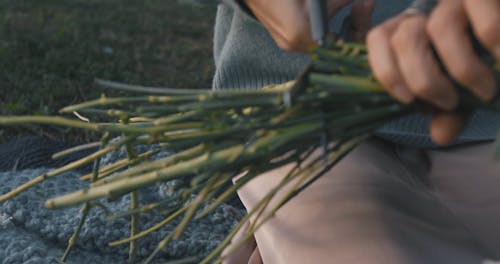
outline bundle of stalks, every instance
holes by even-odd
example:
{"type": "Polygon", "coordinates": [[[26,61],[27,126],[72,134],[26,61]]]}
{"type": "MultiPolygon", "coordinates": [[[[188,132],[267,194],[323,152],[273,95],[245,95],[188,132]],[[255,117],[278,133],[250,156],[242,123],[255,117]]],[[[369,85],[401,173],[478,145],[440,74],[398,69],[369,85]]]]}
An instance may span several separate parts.
{"type": "MultiPolygon", "coordinates": [[[[106,87],[141,92],[143,96],[114,98],[106,97],[61,109],[61,113],[77,113],[84,116],[98,116],[110,117],[112,121],[95,123],[59,117],[0,117],[0,124],[7,125],[34,123],[58,125],[91,130],[103,133],[100,149],[92,155],[40,176],[11,191],[0,196],[0,202],[14,197],[39,183],[90,162],[94,162],[94,171],[81,179],[89,182],[89,188],[47,200],[46,208],[55,209],[83,204],[82,219],[70,241],[63,262],[79,233],[89,209],[101,198],[116,198],[131,194],[131,208],[124,213],[108,216],[110,220],[125,217],[131,217],[132,229],[129,237],[109,244],[113,246],[130,243],[130,260],[135,261],[136,240],[156,231],[177,217],[182,219],[174,232],[163,239],[145,263],[150,263],[167,244],[181,235],[187,224],[210,213],[219,205],[234,196],[236,191],[250,181],[263,173],[290,163],[296,164],[275,188],[250,212],[246,215],[220,246],[202,260],[193,261],[204,263],[221,260],[220,256],[240,227],[251,217],[255,220],[242,241],[249,237],[282,206],[324,174],[360,143],[371,136],[378,128],[387,122],[417,111],[419,103],[404,105],[391,98],[373,78],[367,61],[365,46],[338,42],[316,49],[310,64],[297,80],[256,90],[229,90],[221,91],[201,90],[161,89],[133,86],[103,81],[97,82],[106,87]],[[175,196],[150,204],[138,204],[138,189],[173,180],[180,182],[175,196]],[[170,212],[163,221],[146,230],[138,231],[137,224],[141,214],[155,212],[158,208],[170,212]],[[101,157],[122,147],[126,147],[128,158],[102,168],[98,165],[101,157]],[[162,148],[139,154],[135,150],[137,145],[159,144],[162,148]],[[159,151],[174,151],[174,155],[155,160],[149,158],[159,151]],[[290,184],[294,185],[274,203],[269,203],[283,187],[290,184]],[[316,149],[322,149],[322,156],[312,155],[316,149]],[[232,179],[238,175],[240,179],[232,185],[232,179]],[[109,141],[113,136],[119,136],[119,140],[109,141]]],[[[479,100],[457,86],[462,96],[458,111],[471,111],[478,108],[500,111],[500,97],[488,103],[479,100]]],[[[484,59],[500,79],[500,68],[491,57],[484,55],[484,59]]],[[[66,152],[62,155],[85,148],[84,146],[66,152]]]]}

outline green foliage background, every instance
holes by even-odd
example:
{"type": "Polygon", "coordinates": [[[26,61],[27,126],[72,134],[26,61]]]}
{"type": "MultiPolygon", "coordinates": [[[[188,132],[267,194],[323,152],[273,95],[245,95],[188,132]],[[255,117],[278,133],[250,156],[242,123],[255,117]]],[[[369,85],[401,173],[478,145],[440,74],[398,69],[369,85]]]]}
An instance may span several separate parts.
{"type": "MultiPolygon", "coordinates": [[[[167,0],[0,0],[0,115],[11,115],[54,114],[64,106],[95,98],[105,91],[93,86],[94,77],[128,83],[155,86],[202,88],[210,87],[213,72],[212,51],[212,36],[215,11],[215,5],[202,6],[182,3],[187,1],[167,0]]],[[[28,126],[19,128],[0,128],[0,143],[29,134],[38,134],[61,140],[84,141],[94,138],[91,134],[53,127],[28,126]]]]}

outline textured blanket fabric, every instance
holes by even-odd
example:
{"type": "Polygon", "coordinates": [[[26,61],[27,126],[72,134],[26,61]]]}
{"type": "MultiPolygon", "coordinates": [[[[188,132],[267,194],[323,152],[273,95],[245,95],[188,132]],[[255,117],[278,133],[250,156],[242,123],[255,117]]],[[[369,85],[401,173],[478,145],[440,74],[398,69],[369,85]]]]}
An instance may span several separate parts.
{"type": "MultiPolygon", "coordinates": [[[[0,172],[9,171],[17,171],[27,169],[31,169],[43,167],[58,167],[83,157],[91,153],[96,148],[83,151],[67,156],[55,160],[51,158],[53,154],[77,145],[66,142],[52,140],[44,137],[36,136],[29,136],[14,140],[6,143],[0,144],[0,172]]],[[[84,166],[78,170],[81,171],[89,171],[91,166],[84,166]]]]}
{"type": "MultiPolygon", "coordinates": [[[[58,258],[62,256],[68,240],[72,234],[80,218],[80,208],[76,207],[62,210],[48,210],[43,207],[44,202],[47,198],[77,190],[85,186],[79,179],[80,173],[70,172],[47,181],[13,199],[0,204],[0,263],[57,263],[58,258]]],[[[128,246],[110,247],[106,244],[110,242],[129,236],[129,220],[125,218],[112,221],[105,220],[107,213],[101,208],[93,207],[89,215],[74,249],[70,255],[68,263],[126,263],[128,255],[128,246]]],[[[214,213],[190,225],[182,238],[171,243],[160,256],[157,261],[191,257],[195,256],[204,257],[219,244],[244,214],[244,209],[236,205],[223,204],[214,213]]],[[[24,170],[0,172],[0,193],[2,194],[31,179],[50,170],[49,168],[38,168],[24,170]]],[[[160,240],[173,230],[178,221],[177,220],[151,235],[139,240],[140,249],[138,254],[142,258],[147,257],[157,245],[160,240]]],[[[143,190],[140,194],[142,205],[170,196],[166,183],[143,190]]],[[[108,208],[111,213],[126,211],[128,207],[128,196],[117,201],[109,202],[105,200],[100,201],[108,208]]],[[[142,214],[141,225],[141,231],[165,218],[164,214],[142,214]]],[[[121,157],[123,152],[105,157],[104,162],[110,162],[121,157]]],[[[31,153],[36,153],[36,146],[47,146],[43,144],[35,144],[30,140],[31,153]]],[[[25,158],[27,160],[36,159],[43,163],[46,157],[35,156],[25,158]]]]}

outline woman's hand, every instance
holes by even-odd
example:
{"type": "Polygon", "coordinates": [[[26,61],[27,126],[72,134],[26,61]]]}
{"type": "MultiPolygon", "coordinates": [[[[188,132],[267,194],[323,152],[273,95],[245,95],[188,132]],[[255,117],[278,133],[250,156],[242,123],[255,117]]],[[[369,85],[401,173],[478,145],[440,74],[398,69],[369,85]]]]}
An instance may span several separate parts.
{"type": "MultiPolygon", "coordinates": [[[[308,53],[317,45],[312,38],[311,33],[308,5],[306,0],[246,0],[247,5],[251,9],[255,16],[269,32],[272,37],[280,48],[289,51],[308,53]]],[[[354,41],[362,41],[370,28],[370,19],[374,4],[374,0],[364,0],[356,3],[353,8],[353,35],[354,41]]],[[[327,0],[328,12],[328,16],[331,18],[343,7],[354,0],[327,0]]]]}
{"type": "Polygon", "coordinates": [[[462,126],[461,118],[452,113],[457,105],[459,98],[451,82],[442,72],[431,48],[433,46],[453,79],[468,89],[479,98],[486,101],[492,99],[497,93],[496,84],[494,76],[487,66],[482,63],[473,49],[469,34],[471,28],[478,40],[500,61],[500,0],[442,0],[428,18],[424,15],[404,13],[386,22],[373,30],[368,34],[367,43],[369,51],[369,60],[375,76],[390,94],[402,102],[409,103],[418,98],[431,103],[445,112],[435,115],[431,124],[431,136],[436,143],[443,144],[449,143],[460,133],[462,126]]]}

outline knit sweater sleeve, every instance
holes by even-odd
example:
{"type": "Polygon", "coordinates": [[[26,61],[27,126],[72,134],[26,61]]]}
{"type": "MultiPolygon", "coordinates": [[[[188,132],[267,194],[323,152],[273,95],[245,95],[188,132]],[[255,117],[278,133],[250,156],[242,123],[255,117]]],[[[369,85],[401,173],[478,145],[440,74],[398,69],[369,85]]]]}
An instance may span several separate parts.
{"type": "Polygon", "coordinates": [[[415,10],[423,13],[428,14],[432,11],[439,1],[440,0],[415,0],[409,8],[411,10],[415,10]]]}

